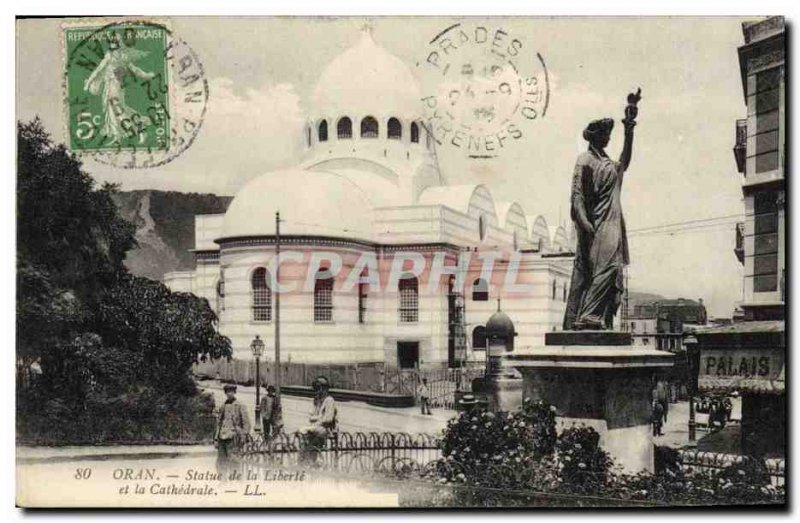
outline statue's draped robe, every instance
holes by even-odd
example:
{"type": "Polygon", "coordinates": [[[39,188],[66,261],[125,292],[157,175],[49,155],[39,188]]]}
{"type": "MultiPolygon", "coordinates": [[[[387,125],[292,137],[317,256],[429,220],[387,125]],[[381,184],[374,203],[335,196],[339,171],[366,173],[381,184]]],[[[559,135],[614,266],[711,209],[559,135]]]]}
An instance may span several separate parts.
{"type": "Polygon", "coordinates": [[[623,172],[620,164],[590,150],[581,154],[576,164],[572,183],[571,214],[578,233],[578,243],[566,312],[563,326],[565,330],[611,328],[614,316],[619,306],[623,289],[623,267],[629,263],[627,239],[621,204],[621,191],[623,172]],[[584,232],[579,225],[577,214],[580,205],[585,211],[585,215],[596,230],[593,236],[584,232]]]}

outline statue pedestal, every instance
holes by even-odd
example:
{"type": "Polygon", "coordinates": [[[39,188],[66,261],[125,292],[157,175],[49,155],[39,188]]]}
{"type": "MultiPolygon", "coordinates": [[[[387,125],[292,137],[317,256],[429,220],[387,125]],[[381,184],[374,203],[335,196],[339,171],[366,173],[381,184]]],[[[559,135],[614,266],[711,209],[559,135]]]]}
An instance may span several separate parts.
{"type": "Polygon", "coordinates": [[[564,331],[545,334],[545,347],[506,356],[502,365],[518,369],[523,374],[523,397],[547,402],[557,407],[560,430],[574,424],[590,426],[601,435],[600,444],[626,472],[654,471],[654,461],[651,422],[653,375],[658,369],[671,367],[673,357],[670,353],[631,346],[631,333],[607,331],[564,331]]]}
{"type": "Polygon", "coordinates": [[[493,412],[502,411],[510,412],[515,411],[521,408],[523,400],[523,380],[508,374],[489,375],[486,381],[486,392],[489,410],[493,412]]]}

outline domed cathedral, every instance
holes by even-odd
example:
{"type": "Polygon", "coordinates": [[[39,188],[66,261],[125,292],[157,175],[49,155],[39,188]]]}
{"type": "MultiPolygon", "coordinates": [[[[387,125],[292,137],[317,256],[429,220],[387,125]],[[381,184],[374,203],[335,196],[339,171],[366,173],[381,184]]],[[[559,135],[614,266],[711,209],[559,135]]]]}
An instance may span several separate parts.
{"type": "Polygon", "coordinates": [[[259,334],[271,348],[275,325],[275,288],[281,286],[281,358],[294,362],[332,364],[379,363],[408,368],[453,366],[486,359],[485,323],[500,303],[516,327],[515,351],[542,345],[545,332],[561,328],[572,262],[564,256],[548,256],[567,243],[563,229],[554,239],[543,216],[530,217],[518,202],[496,202],[485,185],[448,185],[437,161],[435,142],[426,130],[418,84],[408,66],[377,44],[367,30],[358,43],[333,60],[323,72],[313,93],[304,129],[305,151],[297,167],[262,174],[243,186],[224,214],[195,216],[195,271],[166,274],[165,281],[171,288],[205,297],[219,316],[219,331],[231,339],[235,358],[251,360],[250,341],[259,334]],[[280,212],[281,262],[276,264],[276,212],[280,212]],[[280,282],[272,276],[279,265],[280,282]]]}

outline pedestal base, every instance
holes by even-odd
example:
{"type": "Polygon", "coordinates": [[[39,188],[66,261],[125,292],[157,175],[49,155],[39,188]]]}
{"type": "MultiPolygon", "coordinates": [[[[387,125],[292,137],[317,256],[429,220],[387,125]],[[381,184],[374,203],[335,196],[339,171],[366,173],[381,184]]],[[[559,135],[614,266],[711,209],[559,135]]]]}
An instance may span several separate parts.
{"type": "Polygon", "coordinates": [[[584,425],[593,427],[601,436],[600,444],[626,472],[654,471],[651,419],[653,375],[658,368],[671,368],[673,357],[670,353],[633,347],[629,345],[588,345],[588,338],[600,339],[584,331],[547,337],[548,342],[570,342],[569,345],[549,345],[522,353],[509,354],[503,364],[517,369],[523,374],[523,398],[544,401],[556,407],[561,426],[584,425]]]}
{"type": "Polygon", "coordinates": [[[491,412],[503,411],[510,412],[515,411],[521,408],[523,400],[523,379],[506,375],[490,376],[486,382],[486,392],[489,403],[488,407],[491,412]]]}

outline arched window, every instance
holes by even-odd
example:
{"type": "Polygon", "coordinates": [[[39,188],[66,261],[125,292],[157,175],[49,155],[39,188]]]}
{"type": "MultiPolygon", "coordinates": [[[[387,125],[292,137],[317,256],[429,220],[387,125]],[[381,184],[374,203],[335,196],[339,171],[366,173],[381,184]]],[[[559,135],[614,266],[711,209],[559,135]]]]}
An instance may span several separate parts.
{"type": "Polygon", "coordinates": [[[327,120],[323,120],[319,123],[318,130],[318,142],[326,142],[328,139],[328,125],[327,120]]]}
{"type": "Polygon", "coordinates": [[[557,285],[556,281],[554,279],[552,282],[552,299],[554,300],[556,299],[557,285]]]}
{"type": "Polygon", "coordinates": [[[513,232],[513,248],[515,251],[518,250],[518,234],[516,228],[513,232]]]}
{"type": "Polygon", "coordinates": [[[486,349],[486,330],[484,326],[480,325],[474,328],[472,334],[472,349],[486,349]]]}
{"type": "Polygon", "coordinates": [[[419,127],[417,123],[416,122],[412,122],[410,128],[410,138],[412,143],[419,143],[419,127]]]}
{"type": "Polygon", "coordinates": [[[217,316],[225,309],[225,286],[224,271],[221,270],[219,279],[216,285],[216,304],[217,316]]]}
{"type": "Polygon", "coordinates": [[[343,117],[338,121],[337,126],[337,135],[338,139],[348,139],[352,138],[352,123],[349,117],[343,117]]]}
{"type": "Polygon", "coordinates": [[[472,297],[472,301],[488,301],[489,291],[488,282],[481,278],[479,278],[473,281],[472,297]]]}
{"type": "Polygon", "coordinates": [[[320,269],[315,276],[314,297],[314,322],[329,322],[333,321],[333,285],[334,281],[332,275],[328,269],[320,269]]]}
{"type": "Polygon", "coordinates": [[[416,323],[418,320],[418,281],[416,277],[409,275],[399,280],[398,284],[399,304],[399,317],[401,323],[416,323]]]}
{"type": "Polygon", "coordinates": [[[254,271],[251,279],[252,299],[252,317],[253,321],[271,321],[272,305],[272,300],[271,291],[267,279],[267,272],[265,268],[259,268],[254,271]]]}
{"type": "Polygon", "coordinates": [[[307,127],[307,146],[309,147],[311,146],[312,136],[311,137],[312,134],[311,127],[307,127]]]}
{"type": "Polygon", "coordinates": [[[483,241],[485,237],[486,230],[485,221],[483,215],[480,215],[478,221],[479,237],[480,241],[483,241]]]}
{"type": "Polygon", "coordinates": [[[387,127],[388,139],[394,139],[398,140],[402,139],[402,126],[400,122],[397,118],[393,117],[388,120],[387,127]]]}
{"type": "Polygon", "coordinates": [[[360,126],[360,134],[361,138],[377,138],[379,133],[379,128],[377,120],[371,116],[367,116],[362,119],[360,126]]]}
{"type": "Polygon", "coordinates": [[[368,276],[368,272],[365,268],[361,274],[358,286],[358,320],[362,325],[366,320],[367,302],[368,290],[368,284],[367,280],[368,276]]]}

